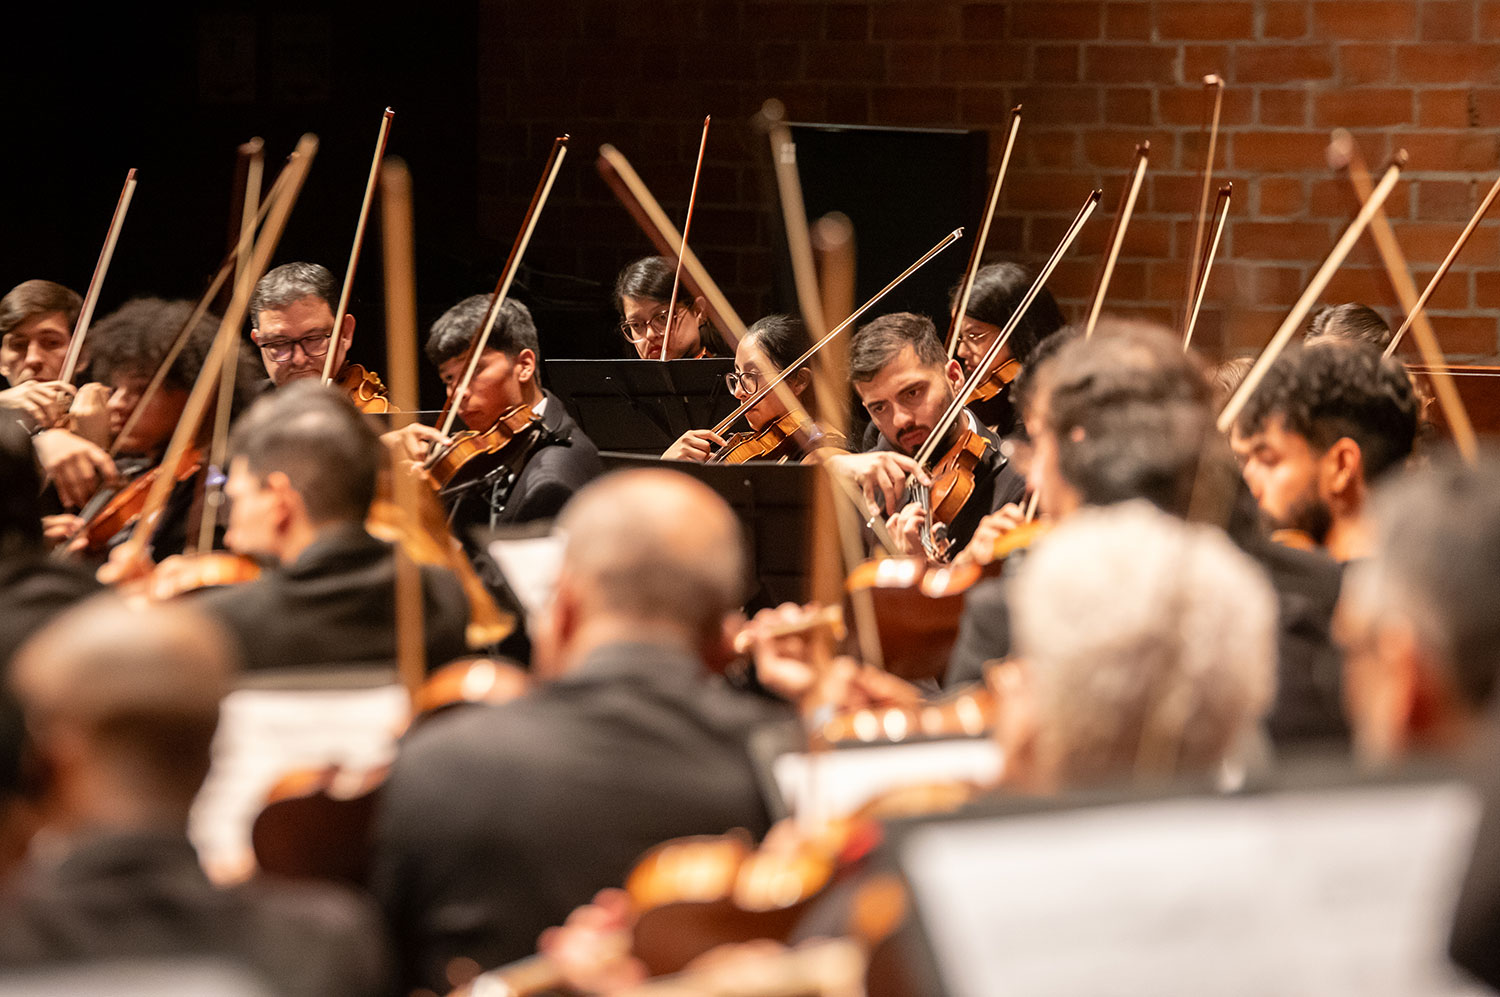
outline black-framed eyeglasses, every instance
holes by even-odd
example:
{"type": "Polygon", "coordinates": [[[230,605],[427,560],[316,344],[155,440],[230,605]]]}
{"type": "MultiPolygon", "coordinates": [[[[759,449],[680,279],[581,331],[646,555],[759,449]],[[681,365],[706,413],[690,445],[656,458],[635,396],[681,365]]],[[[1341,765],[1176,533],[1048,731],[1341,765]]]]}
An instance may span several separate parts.
{"type": "Polygon", "coordinates": [[[291,359],[296,348],[300,347],[307,358],[319,358],[327,354],[331,338],[331,332],[311,335],[297,339],[279,339],[257,345],[271,361],[279,363],[291,359]]]}
{"type": "Polygon", "coordinates": [[[761,375],[755,371],[742,371],[736,370],[725,374],[726,385],[733,394],[742,391],[747,395],[754,394],[759,388],[761,381],[761,375]]]}
{"type": "Polygon", "coordinates": [[[646,341],[648,337],[647,327],[661,335],[666,331],[669,309],[664,306],[651,315],[647,322],[631,321],[622,322],[619,327],[621,334],[631,343],[637,345],[646,341]]]}

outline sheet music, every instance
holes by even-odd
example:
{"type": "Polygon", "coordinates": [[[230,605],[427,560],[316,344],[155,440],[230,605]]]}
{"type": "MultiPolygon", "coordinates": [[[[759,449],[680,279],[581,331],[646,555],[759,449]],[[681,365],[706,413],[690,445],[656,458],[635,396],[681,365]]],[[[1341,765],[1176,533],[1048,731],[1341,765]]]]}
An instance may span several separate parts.
{"type": "Polygon", "coordinates": [[[492,541],[487,549],[530,620],[550,604],[555,593],[560,572],[566,539],[562,531],[554,531],[544,536],[505,538],[492,541]]]}

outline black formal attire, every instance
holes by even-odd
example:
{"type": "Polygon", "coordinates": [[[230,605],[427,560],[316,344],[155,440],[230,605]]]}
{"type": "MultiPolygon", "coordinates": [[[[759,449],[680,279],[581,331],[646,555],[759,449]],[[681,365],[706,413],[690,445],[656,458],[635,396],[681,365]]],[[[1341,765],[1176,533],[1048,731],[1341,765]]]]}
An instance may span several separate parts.
{"type": "Polygon", "coordinates": [[[502,466],[470,482],[445,490],[456,532],[465,537],[474,529],[532,522],[555,517],[572,495],[604,470],[596,447],[571,417],[560,399],[544,390],[545,403],[541,416],[541,430],[517,473],[502,466]]]}
{"type": "Polygon", "coordinates": [[[1468,865],[1463,877],[1449,942],[1449,954],[1454,961],[1490,987],[1500,990],[1500,768],[1494,761],[1500,754],[1500,713],[1494,699],[1473,746],[1464,761],[1465,772],[1480,798],[1481,815],[1468,865]]]}
{"type": "Polygon", "coordinates": [[[226,889],[216,888],[202,872],[191,844],[179,833],[109,833],[77,843],[59,860],[50,862],[34,857],[14,875],[0,901],[0,966],[13,969],[131,960],[214,959],[244,968],[263,979],[274,992],[293,997],[362,997],[390,992],[391,960],[384,930],[375,907],[338,888],[321,884],[257,881],[226,889]]]}
{"type": "MultiPolygon", "coordinates": [[[[1001,451],[1002,441],[998,435],[983,424],[966,409],[960,417],[988,443],[985,456],[976,469],[974,491],[959,512],[947,525],[946,533],[950,541],[950,551],[955,554],[967,546],[982,518],[1007,504],[1018,503],[1025,497],[1026,481],[1013,469],[1001,451]]],[[[902,452],[881,434],[872,451],[902,452]]],[[[902,508],[916,499],[915,493],[909,485],[900,502],[902,508]]],[[[934,462],[942,458],[942,447],[933,456],[934,462]]],[[[949,440],[950,447],[956,435],[949,440]]]]}
{"type": "Polygon", "coordinates": [[[619,886],[646,849],[677,836],[721,833],[737,826],[762,836],[770,822],[745,744],[750,730],[763,721],[789,719],[790,709],[703,675],[701,663],[682,651],[646,644],[618,644],[598,648],[564,676],[507,705],[458,710],[422,725],[401,745],[377,822],[374,886],[397,938],[406,984],[443,991],[444,965],[462,955],[490,968],[533,953],[538,935],[603,888],[619,886]]]}
{"type": "Polygon", "coordinates": [[[54,616],[78,602],[102,591],[102,587],[95,579],[91,567],[50,557],[40,549],[0,560],[0,677],[8,670],[11,659],[24,642],[54,616]]]}
{"type": "MultiPolygon", "coordinates": [[[[395,555],[392,547],[370,535],[360,524],[328,527],[292,564],[268,568],[253,582],[202,592],[196,603],[226,624],[236,639],[247,671],[296,669],[333,665],[389,665],[395,662],[395,555]]],[[[423,616],[428,668],[434,668],[468,653],[465,635],[469,614],[468,603],[458,580],[444,568],[422,566],[423,616]]]]}

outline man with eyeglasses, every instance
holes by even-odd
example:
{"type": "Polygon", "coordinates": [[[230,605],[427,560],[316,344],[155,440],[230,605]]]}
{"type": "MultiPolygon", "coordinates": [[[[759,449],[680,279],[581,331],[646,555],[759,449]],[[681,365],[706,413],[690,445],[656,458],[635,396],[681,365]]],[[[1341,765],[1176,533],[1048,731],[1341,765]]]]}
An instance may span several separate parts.
{"type": "MultiPolygon", "coordinates": [[[[292,262],[277,267],[265,274],[257,284],[251,299],[251,339],[258,348],[272,386],[280,388],[296,380],[321,378],[330,346],[336,350],[332,371],[335,384],[340,381],[355,326],[355,316],[345,314],[335,340],[334,317],[337,289],[333,276],[327,268],[314,263],[292,262]]],[[[385,388],[376,380],[377,394],[384,396],[385,388]]]]}

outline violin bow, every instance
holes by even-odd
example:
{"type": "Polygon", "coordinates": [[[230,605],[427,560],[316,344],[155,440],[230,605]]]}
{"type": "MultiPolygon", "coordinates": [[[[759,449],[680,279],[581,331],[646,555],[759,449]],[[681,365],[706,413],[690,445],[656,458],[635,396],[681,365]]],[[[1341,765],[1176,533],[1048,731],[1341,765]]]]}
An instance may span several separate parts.
{"type": "Polygon", "coordinates": [[[493,294],[483,322],[470,343],[464,358],[464,372],[458,384],[446,402],[440,422],[440,432],[445,436],[449,435],[455,418],[470,387],[480,357],[487,344],[541,214],[565,157],[570,137],[565,134],[554,139],[542,176],[535,191],[493,294]]]}
{"type": "Polygon", "coordinates": [[[1378,212],[1399,179],[1406,157],[1405,151],[1401,150],[1388,168],[1379,184],[1375,187],[1357,215],[1337,242],[1315,275],[1218,417],[1217,426],[1219,432],[1227,434],[1269,369],[1305,320],[1307,315],[1372,219],[1378,212]]]}
{"type": "Polygon", "coordinates": [[[380,176],[391,123],[395,112],[388,106],[384,111],[378,132],[376,145],[357,221],[354,237],[336,310],[322,376],[322,383],[326,385],[332,383],[334,373],[333,366],[343,322],[347,314],[355,275],[377,182],[380,176]]]}
{"type": "Polygon", "coordinates": [[[977,233],[971,252],[964,279],[950,323],[947,341],[949,359],[953,359],[956,355],[960,331],[971,296],[974,283],[981,265],[987,240],[1020,125],[1022,105],[1017,104],[1013,109],[1001,160],[993,185],[982,223],[977,233]]]}
{"type": "Polygon", "coordinates": [[[130,168],[128,173],[111,220],[102,249],[91,278],[65,356],[59,379],[62,383],[71,383],[75,375],[88,329],[130,205],[136,186],[136,168],[130,168]]]}
{"type": "Polygon", "coordinates": [[[937,446],[964,408],[966,400],[977,385],[987,378],[998,357],[1000,349],[1004,346],[1089,217],[1096,208],[1102,195],[1102,190],[1094,189],[1088,196],[1058,245],[997,337],[973,372],[955,396],[914,459],[919,467],[926,466],[937,446]]]}
{"type": "MultiPolygon", "coordinates": [[[[387,365],[392,399],[398,410],[392,416],[393,428],[401,428],[413,420],[418,403],[417,334],[411,180],[406,164],[398,159],[381,165],[381,226],[385,280],[387,365]]],[[[426,664],[420,567],[401,544],[397,545],[395,586],[395,633],[398,676],[414,700],[425,679],[426,664]]],[[[410,522],[419,522],[417,478],[397,468],[392,475],[394,498],[410,522]]]]}
{"type": "Polygon", "coordinates": [[[1500,178],[1497,178],[1474,214],[1414,305],[1410,309],[1405,319],[1387,346],[1384,355],[1388,357],[1393,355],[1406,332],[1411,328],[1431,296],[1447,273],[1457,256],[1462,250],[1480,221],[1488,211],[1500,190],[1500,178]]]}
{"type": "Polygon", "coordinates": [[[1122,187],[1121,205],[1117,213],[1104,264],[1100,272],[1098,282],[1085,325],[1085,340],[1091,338],[1101,312],[1104,301],[1142,185],[1149,157],[1150,143],[1146,141],[1136,146],[1136,165],[1131,182],[1126,187],[1122,187]]]}
{"type": "Polygon", "coordinates": [[[1217,74],[1210,74],[1202,78],[1206,94],[1212,92],[1213,100],[1205,115],[1206,145],[1202,184],[1192,247],[1193,256],[1189,261],[1184,316],[1184,329],[1187,325],[1186,316],[1192,309],[1195,296],[1197,275],[1200,269],[1199,249],[1202,244],[1208,207],[1221,113],[1224,88],[1224,80],[1217,74]]]}
{"type": "MultiPolygon", "coordinates": [[[[706,115],[704,119],[701,139],[691,188],[689,201],[682,230],[682,244],[686,246],[695,208],[711,117],[706,115]]],[[[668,302],[668,314],[666,327],[663,333],[663,340],[660,360],[665,361],[675,320],[677,294],[683,267],[682,256],[678,253],[671,293],[668,302]]]]}
{"type": "Polygon", "coordinates": [[[1201,265],[1195,285],[1195,292],[1186,323],[1183,345],[1184,353],[1188,350],[1205,295],[1209,273],[1215,260],[1225,226],[1233,190],[1233,183],[1226,183],[1219,190],[1214,211],[1215,220],[1209,234],[1208,243],[1201,255],[1201,265]]]}
{"type": "MultiPolygon", "coordinates": [[[[240,341],[240,328],[245,318],[255,283],[265,269],[279,241],[317,149],[317,138],[309,133],[302,137],[282,173],[286,183],[278,182],[279,194],[274,198],[264,227],[251,252],[247,265],[236,274],[234,293],[166,451],[162,466],[176,468],[198,434],[210,395],[216,390],[219,370],[224,363],[232,363],[240,341]]],[[[175,475],[163,474],[158,476],[144,502],[137,527],[124,545],[126,563],[140,563],[144,561],[151,531],[148,527],[165,503],[175,484],[175,475]]]]}
{"type": "MultiPolygon", "coordinates": [[[[1407,264],[1393,230],[1383,211],[1377,211],[1371,222],[1371,231],[1383,264],[1398,298],[1410,317],[1417,345],[1425,361],[1434,367],[1431,380],[1438,402],[1446,417],[1456,446],[1465,462],[1472,464],[1477,458],[1477,444],[1473,428],[1451,375],[1446,369],[1443,352],[1429,318],[1420,306],[1407,264]]],[[[1371,179],[1357,144],[1347,131],[1341,130],[1334,133],[1329,149],[1330,165],[1344,167],[1356,192],[1362,197],[1369,197],[1371,179]]]]}
{"type": "MultiPolygon", "coordinates": [[[[258,209],[263,171],[263,142],[257,138],[251,144],[243,176],[244,184],[241,199],[241,237],[237,245],[238,253],[236,267],[241,270],[248,264],[249,246],[245,236],[253,232],[258,209]]],[[[230,361],[222,364],[213,432],[207,466],[223,469],[228,447],[228,440],[238,363],[230,361]]],[[[196,551],[211,550],[214,530],[222,500],[222,480],[216,485],[205,476],[205,486],[196,551]]]]}

